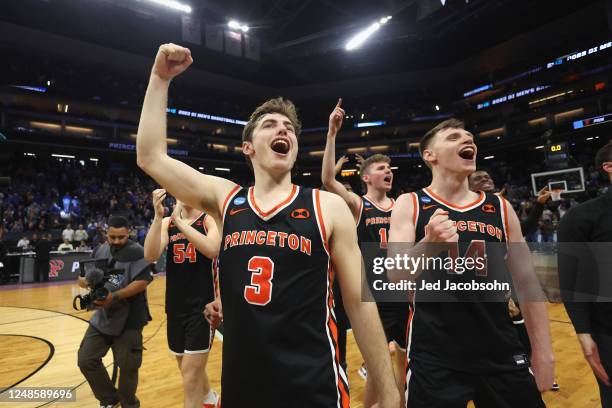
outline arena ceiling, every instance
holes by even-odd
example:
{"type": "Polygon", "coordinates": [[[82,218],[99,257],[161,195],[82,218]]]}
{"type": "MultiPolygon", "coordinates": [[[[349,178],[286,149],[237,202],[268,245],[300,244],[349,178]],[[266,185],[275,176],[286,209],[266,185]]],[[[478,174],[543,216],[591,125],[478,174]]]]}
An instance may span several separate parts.
{"type": "MultiPolygon", "coordinates": [[[[573,43],[579,46],[610,35],[607,1],[574,0],[570,1],[548,0],[446,0],[444,7],[439,0],[180,0],[191,5],[193,10],[190,16],[201,21],[202,45],[187,44],[195,55],[195,66],[204,70],[271,87],[284,87],[446,67],[475,56],[492,47],[521,35],[549,27],[557,41],[542,45],[553,57],[573,43]],[[251,26],[248,35],[260,42],[260,61],[212,50],[206,46],[205,27],[225,27],[231,17],[251,26]],[[350,37],[373,22],[387,15],[394,17],[359,50],[348,52],[343,48],[350,37]],[[563,29],[571,22],[571,30],[563,29]]],[[[142,0],[20,0],[3,4],[2,21],[146,56],[152,55],[159,43],[169,41],[182,43],[181,14],[161,9],[142,0]]],[[[519,49],[512,55],[504,55],[505,61],[526,59],[519,49]]]]}

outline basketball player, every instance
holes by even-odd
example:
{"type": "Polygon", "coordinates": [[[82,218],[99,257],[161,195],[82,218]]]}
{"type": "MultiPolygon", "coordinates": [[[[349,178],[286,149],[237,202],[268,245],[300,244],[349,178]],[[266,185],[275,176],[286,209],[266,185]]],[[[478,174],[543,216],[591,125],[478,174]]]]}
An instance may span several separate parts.
{"type": "MultiPolygon", "coordinates": [[[[361,163],[361,178],[366,190],[366,195],[360,196],[347,190],[335,177],[336,173],[335,156],[335,141],[337,134],[341,127],[345,114],[341,106],[341,98],[330,116],[325,150],[322,165],[322,182],[327,190],[342,197],[349,207],[357,225],[358,238],[361,245],[368,243],[378,243],[380,250],[371,256],[364,246],[362,250],[367,258],[385,255],[390,218],[394,203],[393,199],[386,195],[392,188],[393,174],[390,168],[390,157],[380,154],[374,154],[361,163]]],[[[408,303],[376,302],[388,343],[394,343],[398,349],[396,353],[395,376],[399,391],[403,389],[404,364],[405,360],[407,319],[409,312],[408,303]]],[[[366,408],[376,403],[377,398],[371,383],[366,376],[366,383],[364,395],[364,404],[366,408]]],[[[366,273],[372,270],[371,265],[371,260],[365,259],[366,273]]]]}
{"type": "Polygon", "coordinates": [[[145,97],[137,139],[137,164],[170,193],[189,206],[202,209],[222,227],[219,267],[224,329],[221,403],[223,408],[270,407],[349,407],[347,376],[338,363],[337,333],[331,288],[337,275],[343,295],[345,308],[376,388],[382,397],[380,407],[396,408],[400,402],[384,340],[384,335],[374,305],[360,302],[360,255],[351,215],[345,203],[336,195],[292,185],[291,170],[296,160],[301,127],[292,103],[281,98],[269,100],[254,111],[243,131],[243,151],[255,175],[255,186],[245,189],[226,179],[202,174],[167,155],[166,136],[166,113],[168,90],[171,79],[185,70],[193,61],[189,49],[166,43],[158,51],[145,97]]]}
{"type": "MultiPolygon", "coordinates": [[[[497,302],[479,302],[473,293],[441,290],[429,295],[418,291],[413,292],[414,309],[409,327],[406,403],[410,408],[431,407],[465,407],[470,399],[479,407],[544,407],[540,392],[551,388],[554,367],[546,307],[544,303],[524,300],[522,304],[532,348],[531,375],[528,366],[529,360],[523,353],[514,328],[508,316],[508,307],[504,298],[497,302]],[[449,294],[469,301],[441,302],[418,301],[426,296],[448,299],[449,294]]],[[[433,282],[437,278],[447,282],[463,282],[472,279],[483,279],[494,264],[494,242],[508,242],[508,267],[513,276],[520,298],[531,293],[538,278],[528,273],[527,263],[521,263],[516,251],[524,260],[530,256],[524,242],[518,219],[511,207],[502,197],[488,193],[470,191],[467,178],[475,169],[476,148],[472,134],[466,131],[462,122],[450,119],[441,123],[425,134],[420,143],[421,156],[432,172],[432,182],[429,187],[399,197],[393,211],[391,222],[389,257],[402,253],[414,257],[440,255],[442,245],[449,257],[462,251],[464,258],[472,256],[487,257],[487,267],[459,274],[454,270],[392,270],[392,280],[408,279],[420,284],[433,282]],[[400,245],[414,246],[401,250],[400,245]]]]}
{"type": "Polygon", "coordinates": [[[152,194],[155,216],[145,240],[145,259],[154,263],[166,250],[166,296],[165,307],[167,315],[167,335],[170,352],[175,355],[182,375],[184,390],[184,406],[190,408],[215,408],[217,401],[217,394],[211,390],[206,372],[206,364],[213,340],[213,332],[203,314],[206,304],[214,300],[215,296],[212,261],[218,254],[220,239],[215,222],[203,212],[177,202],[171,217],[164,218],[164,209],[163,202],[166,196],[165,189],[156,189],[152,194]]]}

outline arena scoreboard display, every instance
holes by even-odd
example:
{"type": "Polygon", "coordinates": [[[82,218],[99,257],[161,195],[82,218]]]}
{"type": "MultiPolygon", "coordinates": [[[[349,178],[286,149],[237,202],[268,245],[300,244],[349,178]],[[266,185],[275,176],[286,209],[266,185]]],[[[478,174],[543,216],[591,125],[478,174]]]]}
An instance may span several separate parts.
{"type": "Polygon", "coordinates": [[[550,143],[545,146],[545,159],[549,165],[560,164],[566,163],[569,159],[569,155],[567,143],[564,142],[560,143],[550,143]]]}

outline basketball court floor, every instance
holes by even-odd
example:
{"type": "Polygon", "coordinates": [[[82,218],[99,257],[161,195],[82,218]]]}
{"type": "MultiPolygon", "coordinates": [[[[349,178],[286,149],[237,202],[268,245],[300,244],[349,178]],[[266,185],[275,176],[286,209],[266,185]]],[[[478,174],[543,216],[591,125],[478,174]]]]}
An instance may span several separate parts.
{"type": "MultiPolygon", "coordinates": [[[[76,402],[0,402],[0,407],[24,408],[43,407],[67,407],[78,408],[99,406],[77,366],[77,349],[87,326],[88,312],[77,312],[72,309],[72,297],[84,291],[71,282],[61,282],[52,284],[0,286],[0,389],[6,394],[10,387],[70,387],[76,390],[76,402]]],[[[170,355],[167,348],[164,306],[165,276],[157,276],[148,289],[148,297],[153,320],[144,330],[145,349],[137,394],[144,408],[166,408],[183,406],[183,394],[180,375],[174,357],[170,355]]],[[[583,357],[572,327],[562,305],[549,304],[553,343],[556,359],[556,378],[561,388],[559,392],[546,392],[544,398],[549,408],[577,407],[582,408],[594,408],[599,406],[597,386],[591,371],[583,357]]],[[[352,407],[361,408],[365,381],[356,373],[363,361],[351,332],[348,334],[348,360],[352,407]]],[[[208,373],[213,389],[220,391],[221,354],[222,339],[217,335],[208,363],[208,373]]],[[[112,358],[109,354],[103,362],[112,370],[112,358]]]]}

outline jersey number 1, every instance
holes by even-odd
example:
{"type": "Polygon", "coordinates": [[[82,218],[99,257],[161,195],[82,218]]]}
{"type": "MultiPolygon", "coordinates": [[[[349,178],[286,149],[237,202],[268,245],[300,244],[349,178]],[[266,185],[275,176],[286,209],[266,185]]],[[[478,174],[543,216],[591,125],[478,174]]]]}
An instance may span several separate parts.
{"type": "Polygon", "coordinates": [[[268,257],[255,256],[250,259],[248,263],[248,269],[251,274],[250,284],[245,286],[244,292],[244,296],[247,301],[252,304],[262,306],[267,305],[271,299],[273,285],[272,281],[274,273],[274,262],[268,257]]]}

